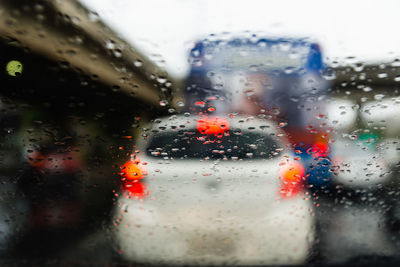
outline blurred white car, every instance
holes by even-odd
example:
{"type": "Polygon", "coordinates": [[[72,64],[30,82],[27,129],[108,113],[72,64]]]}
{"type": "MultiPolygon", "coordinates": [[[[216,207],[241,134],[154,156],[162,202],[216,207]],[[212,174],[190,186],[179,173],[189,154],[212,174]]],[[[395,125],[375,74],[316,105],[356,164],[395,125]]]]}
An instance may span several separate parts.
{"type": "Polygon", "coordinates": [[[332,150],[335,152],[332,158],[332,167],[333,171],[336,175],[335,182],[343,185],[348,188],[353,188],[378,189],[376,186],[386,184],[391,177],[391,167],[400,159],[397,148],[399,148],[400,144],[398,139],[387,139],[383,141],[377,142],[377,137],[372,137],[367,139],[361,140],[355,136],[347,135],[348,138],[337,138],[332,145],[332,150]]]}
{"type": "Polygon", "coordinates": [[[146,263],[188,264],[235,264],[246,265],[269,264],[297,264],[305,262],[309,255],[314,236],[314,220],[311,201],[307,199],[303,184],[304,170],[300,163],[292,158],[287,140],[272,122],[253,118],[238,117],[225,119],[176,116],[164,119],[156,120],[152,126],[145,128],[146,137],[139,139],[136,148],[139,152],[121,169],[125,180],[123,193],[118,197],[119,205],[115,211],[114,217],[116,224],[115,238],[124,258],[131,261],[146,263]]]}
{"type": "Polygon", "coordinates": [[[358,114],[358,107],[355,102],[347,99],[333,98],[333,97],[328,101],[326,101],[326,104],[327,126],[339,132],[345,132],[353,127],[356,123],[357,118],[358,114]]]}
{"type": "Polygon", "coordinates": [[[367,125],[372,125],[378,127],[383,127],[385,130],[386,136],[391,137],[396,137],[400,132],[400,124],[398,123],[400,119],[400,97],[394,97],[392,98],[386,98],[379,100],[368,102],[364,104],[361,108],[360,112],[360,116],[363,122],[367,125]]]}
{"type": "Polygon", "coordinates": [[[347,188],[356,189],[377,189],[377,185],[382,185],[388,182],[391,177],[392,166],[400,159],[397,148],[399,145],[399,140],[395,138],[386,138],[393,135],[398,127],[394,120],[397,118],[398,105],[395,99],[383,100],[364,103],[361,107],[351,100],[345,99],[332,98],[327,105],[327,124],[333,131],[331,143],[332,156],[331,169],[335,175],[334,182],[343,185],[347,188]],[[357,125],[362,128],[371,129],[365,132],[360,129],[356,129],[357,125]],[[385,133],[383,136],[381,127],[385,128],[385,133]]]}

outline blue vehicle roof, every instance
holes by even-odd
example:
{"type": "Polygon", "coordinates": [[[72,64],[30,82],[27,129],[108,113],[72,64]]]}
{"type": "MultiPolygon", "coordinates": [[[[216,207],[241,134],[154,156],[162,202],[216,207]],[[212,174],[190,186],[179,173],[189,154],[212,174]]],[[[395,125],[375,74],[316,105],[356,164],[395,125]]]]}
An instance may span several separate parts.
{"type": "Polygon", "coordinates": [[[206,72],[214,68],[227,71],[252,67],[261,71],[268,71],[283,72],[288,69],[292,68],[294,73],[315,72],[320,72],[324,67],[321,50],[318,44],[308,41],[308,39],[280,38],[234,38],[230,40],[211,40],[205,39],[195,44],[194,48],[190,52],[191,72],[206,72]]]}

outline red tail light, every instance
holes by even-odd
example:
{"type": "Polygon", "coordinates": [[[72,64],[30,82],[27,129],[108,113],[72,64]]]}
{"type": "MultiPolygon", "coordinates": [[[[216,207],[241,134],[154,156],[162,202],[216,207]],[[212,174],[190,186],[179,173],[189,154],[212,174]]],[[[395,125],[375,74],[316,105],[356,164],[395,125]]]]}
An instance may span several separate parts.
{"type": "Polygon", "coordinates": [[[30,153],[28,157],[28,163],[33,167],[38,168],[44,164],[45,158],[40,152],[36,151],[30,153]]]}
{"type": "Polygon", "coordinates": [[[143,182],[143,179],[147,176],[147,172],[144,169],[143,164],[141,164],[140,160],[136,159],[134,161],[130,160],[120,167],[123,185],[122,186],[124,192],[129,194],[129,197],[134,196],[132,197],[137,197],[141,198],[145,196],[148,192],[146,192],[146,186],[143,182]]]}
{"type": "Polygon", "coordinates": [[[43,173],[51,174],[58,173],[72,173],[80,170],[81,166],[79,161],[78,156],[70,152],[56,153],[48,153],[45,155],[37,151],[33,151],[35,152],[30,153],[28,157],[28,161],[31,166],[37,170],[43,173]]]}
{"type": "Polygon", "coordinates": [[[201,134],[212,135],[219,137],[222,137],[223,134],[229,130],[229,124],[226,119],[217,117],[213,118],[204,117],[204,118],[199,119],[197,122],[197,129],[201,134]]]}
{"type": "Polygon", "coordinates": [[[130,195],[137,197],[143,197],[145,194],[146,186],[143,182],[139,181],[135,181],[137,182],[128,182],[124,184],[124,189],[130,193],[130,195]]]}
{"type": "Polygon", "coordinates": [[[323,142],[316,142],[308,151],[308,153],[313,155],[315,158],[326,157],[330,154],[328,153],[330,153],[328,144],[327,144],[323,142]]]}
{"type": "Polygon", "coordinates": [[[301,163],[297,162],[291,162],[283,165],[280,169],[280,177],[281,181],[280,192],[281,196],[286,197],[290,197],[294,196],[298,193],[301,192],[304,186],[303,182],[303,178],[305,174],[305,172],[304,168],[301,163]]]}
{"type": "Polygon", "coordinates": [[[143,179],[145,174],[139,165],[139,162],[137,162],[137,163],[130,160],[120,167],[121,171],[120,175],[128,180],[136,180],[143,179]]]}

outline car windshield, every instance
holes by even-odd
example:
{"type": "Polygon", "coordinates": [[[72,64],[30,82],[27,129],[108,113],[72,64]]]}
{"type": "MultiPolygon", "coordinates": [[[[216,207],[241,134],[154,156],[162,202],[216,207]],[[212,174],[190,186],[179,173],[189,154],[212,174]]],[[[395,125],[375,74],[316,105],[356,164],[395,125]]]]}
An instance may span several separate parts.
{"type": "Polygon", "coordinates": [[[255,266],[400,266],[400,47],[399,20],[400,0],[354,0],[269,0],[0,0],[0,266],[36,265],[75,266],[255,266]]]}

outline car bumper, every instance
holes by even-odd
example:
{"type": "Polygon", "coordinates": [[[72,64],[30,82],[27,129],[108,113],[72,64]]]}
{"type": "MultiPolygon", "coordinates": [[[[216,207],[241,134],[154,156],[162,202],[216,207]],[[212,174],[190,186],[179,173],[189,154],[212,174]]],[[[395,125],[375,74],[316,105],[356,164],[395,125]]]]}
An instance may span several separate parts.
{"type": "Polygon", "coordinates": [[[121,207],[125,213],[120,210],[116,212],[117,221],[115,234],[116,240],[124,258],[131,261],[148,263],[167,264],[206,264],[253,265],[278,264],[298,264],[303,263],[307,260],[314,236],[314,222],[310,210],[310,202],[299,197],[298,199],[286,200],[276,204],[273,210],[269,210],[265,215],[260,214],[256,217],[240,216],[236,214],[229,214],[229,209],[220,209],[216,207],[188,207],[165,211],[137,201],[130,200],[121,207]]]}

